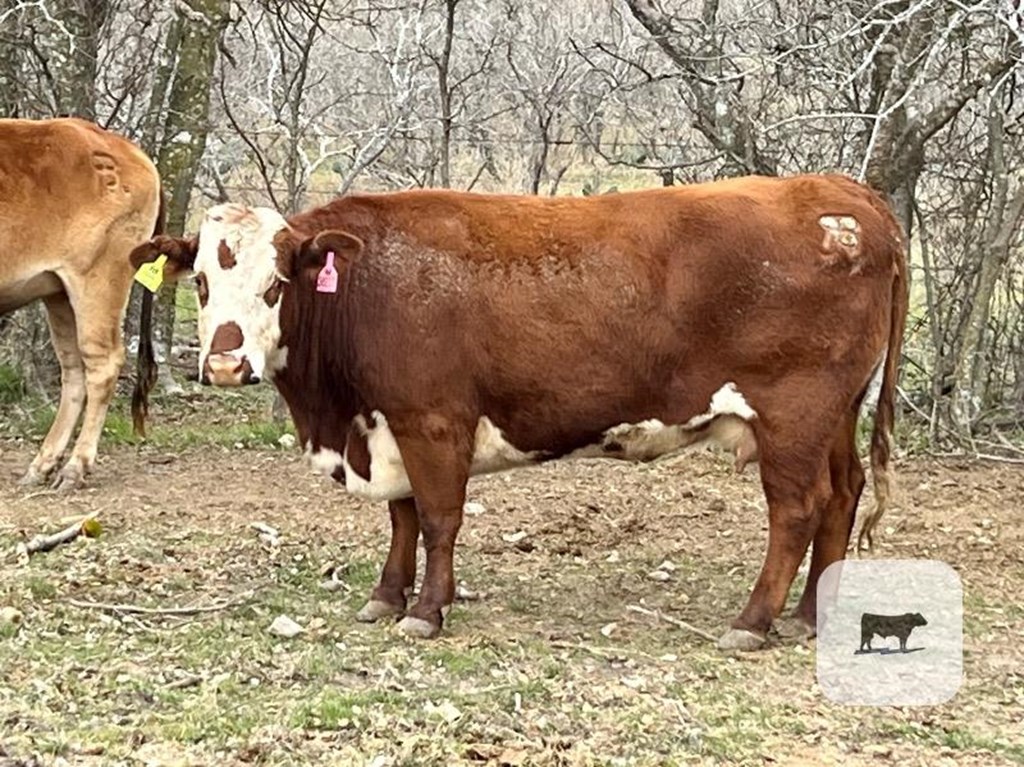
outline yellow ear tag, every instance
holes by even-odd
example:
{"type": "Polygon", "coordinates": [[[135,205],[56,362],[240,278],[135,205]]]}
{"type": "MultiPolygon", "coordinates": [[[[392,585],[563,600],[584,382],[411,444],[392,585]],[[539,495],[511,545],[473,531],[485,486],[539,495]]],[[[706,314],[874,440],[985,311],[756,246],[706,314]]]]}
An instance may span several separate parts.
{"type": "Polygon", "coordinates": [[[155,261],[143,264],[136,273],[134,279],[141,284],[151,292],[156,294],[163,282],[163,274],[164,266],[168,259],[167,255],[161,254],[155,261]]]}

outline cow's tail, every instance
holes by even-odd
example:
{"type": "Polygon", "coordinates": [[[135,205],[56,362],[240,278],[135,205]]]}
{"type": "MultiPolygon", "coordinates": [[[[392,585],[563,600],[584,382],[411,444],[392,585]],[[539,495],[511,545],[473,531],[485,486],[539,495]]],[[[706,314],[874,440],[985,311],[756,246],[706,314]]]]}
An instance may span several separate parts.
{"type": "Polygon", "coordinates": [[[857,549],[862,551],[865,540],[869,550],[873,544],[872,533],[886,510],[890,497],[889,463],[890,459],[897,377],[900,360],[909,301],[906,246],[901,229],[886,205],[885,214],[895,227],[898,244],[894,249],[893,260],[894,273],[891,291],[890,326],[880,392],[875,413],[870,450],[870,461],[873,479],[875,502],[874,508],[864,517],[858,537],[857,549]]]}
{"type": "MultiPolygon", "coordinates": [[[[145,439],[145,424],[149,408],[149,395],[156,383],[158,371],[152,341],[152,322],[154,295],[149,289],[143,289],[141,303],[136,381],[133,393],[131,407],[134,433],[145,439]]],[[[164,234],[166,222],[166,200],[162,187],[159,191],[159,203],[158,214],[153,236],[164,234]]]]}

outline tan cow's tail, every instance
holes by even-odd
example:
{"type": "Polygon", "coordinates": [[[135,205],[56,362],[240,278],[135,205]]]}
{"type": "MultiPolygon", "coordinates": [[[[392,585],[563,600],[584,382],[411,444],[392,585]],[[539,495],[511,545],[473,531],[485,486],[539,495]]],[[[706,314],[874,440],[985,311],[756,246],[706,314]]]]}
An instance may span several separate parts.
{"type": "MultiPolygon", "coordinates": [[[[145,424],[149,408],[149,395],[156,383],[158,370],[152,342],[152,322],[154,295],[149,289],[142,289],[136,381],[133,393],[131,407],[134,433],[145,439],[145,424]]],[[[157,221],[153,232],[154,236],[164,233],[166,222],[166,202],[163,188],[159,192],[159,205],[157,221]]]]}
{"type": "MultiPolygon", "coordinates": [[[[889,502],[890,492],[889,462],[890,458],[897,376],[900,361],[909,300],[906,247],[901,236],[894,254],[894,273],[892,287],[889,337],[880,392],[875,414],[870,451],[870,460],[874,486],[875,506],[864,518],[858,537],[857,546],[858,551],[863,550],[865,540],[869,549],[873,546],[872,532],[885,512],[889,502]]],[[[899,227],[890,211],[886,209],[887,216],[900,232],[899,227]]]]}

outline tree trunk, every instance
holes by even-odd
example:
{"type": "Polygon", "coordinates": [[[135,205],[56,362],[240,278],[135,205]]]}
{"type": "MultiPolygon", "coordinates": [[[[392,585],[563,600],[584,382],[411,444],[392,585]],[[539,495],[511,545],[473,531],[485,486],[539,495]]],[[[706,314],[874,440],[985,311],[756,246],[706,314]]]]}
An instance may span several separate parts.
{"type": "Polygon", "coordinates": [[[20,25],[16,17],[11,17],[5,24],[5,28],[0,33],[0,118],[19,117],[23,85],[20,70],[20,51],[15,41],[20,33],[20,25]]]}
{"type": "Polygon", "coordinates": [[[440,171],[441,178],[440,185],[444,188],[451,188],[451,147],[453,127],[452,100],[452,90],[449,82],[452,51],[453,46],[456,9],[459,0],[445,0],[445,26],[442,52],[436,63],[441,114],[440,171]]]}
{"type": "MultiPolygon", "coordinates": [[[[210,94],[220,37],[227,21],[228,0],[193,0],[191,7],[183,10],[180,5],[168,40],[179,39],[175,68],[168,96],[163,138],[157,157],[157,164],[167,198],[167,233],[178,236],[185,231],[191,195],[198,167],[204,152],[209,128],[208,121],[210,94]]],[[[161,368],[161,384],[165,391],[181,390],[170,374],[171,353],[176,315],[175,308],[176,285],[168,285],[161,289],[154,313],[154,325],[157,331],[156,349],[167,361],[161,368]]]]}
{"type": "Polygon", "coordinates": [[[1006,166],[1004,120],[1004,94],[1001,90],[991,95],[988,119],[988,173],[991,180],[991,199],[987,220],[981,241],[978,273],[968,300],[969,314],[963,327],[956,357],[951,415],[952,426],[966,436],[970,435],[975,420],[983,404],[980,395],[991,362],[984,353],[986,328],[996,287],[1009,256],[1011,239],[1024,210],[1024,180],[1020,181],[1014,193],[1010,198],[1010,175],[1006,166]]]}
{"type": "Polygon", "coordinates": [[[112,11],[110,0],[91,0],[85,3],[78,0],[63,0],[56,4],[58,15],[64,25],[74,37],[74,48],[64,57],[53,57],[60,71],[61,91],[61,112],[91,120],[96,119],[96,84],[101,33],[112,11]]]}
{"type": "MultiPolygon", "coordinates": [[[[174,74],[183,25],[176,20],[171,25],[164,43],[149,99],[149,108],[143,122],[140,144],[144,151],[151,157],[156,157],[161,137],[160,132],[167,96],[168,87],[174,74]]],[[[138,336],[142,294],[145,288],[133,281],[129,302],[124,321],[124,334],[129,343],[138,336]]],[[[163,365],[160,370],[165,384],[169,384],[167,366],[163,365]]]]}

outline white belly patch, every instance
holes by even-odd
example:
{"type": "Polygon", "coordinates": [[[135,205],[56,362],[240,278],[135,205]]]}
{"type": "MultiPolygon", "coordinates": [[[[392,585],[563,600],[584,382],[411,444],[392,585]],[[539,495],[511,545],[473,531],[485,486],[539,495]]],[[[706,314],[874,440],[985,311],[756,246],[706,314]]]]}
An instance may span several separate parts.
{"type": "MultiPolygon", "coordinates": [[[[750,423],[757,415],[733,384],[728,383],[716,392],[707,411],[682,424],[667,424],[655,419],[634,424],[624,423],[606,430],[599,443],[569,453],[565,458],[591,458],[598,457],[647,461],[698,445],[713,444],[736,455],[737,470],[756,458],[756,444],[750,423]]],[[[410,497],[413,491],[397,443],[383,412],[374,411],[372,428],[364,417],[357,416],[354,423],[366,439],[369,462],[369,479],[365,478],[353,469],[346,456],[325,447],[314,451],[308,444],[306,454],[313,468],[330,476],[340,467],[344,470],[346,488],[350,493],[370,501],[387,501],[410,497]]],[[[507,441],[501,431],[487,416],[478,420],[470,476],[497,472],[539,463],[543,453],[521,451],[507,441]]]]}
{"type": "MultiPolygon", "coordinates": [[[[353,469],[347,457],[325,447],[314,451],[307,445],[307,455],[313,468],[329,476],[340,466],[344,470],[346,488],[350,493],[370,501],[388,501],[412,496],[412,488],[396,441],[384,414],[379,411],[373,411],[374,426],[370,427],[364,417],[356,416],[355,425],[365,438],[370,459],[368,480],[353,469]]],[[[536,463],[540,457],[535,453],[526,453],[517,449],[505,440],[501,432],[489,418],[483,417],[478,421],[473,459],[470,470],[471,476],[502,471],[536,463]]]]}
{"type": "Polygon", "coordinates": [[[666,424],[659,420],[653,419],[634,424],[624,423],[607,430],[599,443],[581,448],[569,454],[568,458],[590,458],[601,457],[640,461],[648,461],[699,446],[714,446],[735,454],[737,470],[741,470],[748,463],[756,459],[757,451],[755,438],[750,422],[756,419],[757,415],[733,383],[727,383],[713,395],[708,411],[698,415],[681,424],[666,424]]]}

